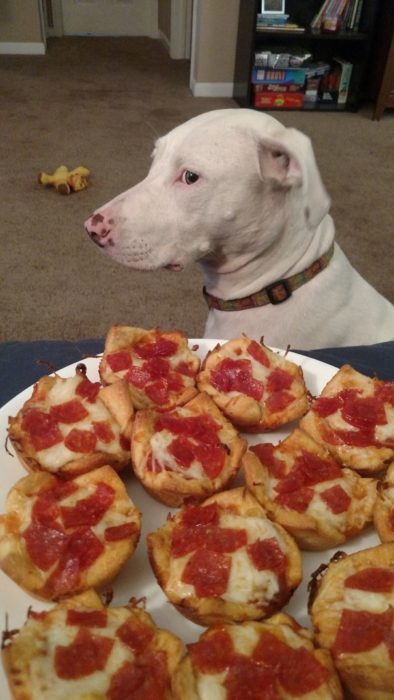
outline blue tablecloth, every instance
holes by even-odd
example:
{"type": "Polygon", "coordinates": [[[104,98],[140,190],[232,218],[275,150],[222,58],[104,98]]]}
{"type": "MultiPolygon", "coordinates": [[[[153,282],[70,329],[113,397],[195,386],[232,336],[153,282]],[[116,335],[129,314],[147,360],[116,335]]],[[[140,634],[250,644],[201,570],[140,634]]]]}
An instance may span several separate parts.
{"type": "MultiPolygon", "coordinates": [[[[103,351],[104,339],[88,339],[74,342],[57,340],[53,341],[9,342],[0,344],[0,407],[21,391],[35,382],[42,376],[75,362],[81,361],[87,356],[94,356],[103,351]]],[[[394,342],[387,342],[374,345],[342,348],[331,348],[307,351],[299,350],[295,351],[338,367],[347,362],[359,371],[369,376],[375,375],[384,380],[394,380],[394,342]]]]}

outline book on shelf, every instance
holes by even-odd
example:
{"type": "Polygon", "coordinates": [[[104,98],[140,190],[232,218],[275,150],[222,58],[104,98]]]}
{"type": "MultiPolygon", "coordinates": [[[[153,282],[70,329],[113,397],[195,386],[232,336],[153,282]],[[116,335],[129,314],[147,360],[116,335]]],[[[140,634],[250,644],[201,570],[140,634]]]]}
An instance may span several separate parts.
{"type": "Polygon", "coordinates": [[[333,59],[333,63],[329,73],[324,76],[321,81],[320,94],[320,99],[324,102],[328,102],[335,103],[339,105],[345,105],[348,101],[350,85],[353,68],[353,64],[341,58],[338,57],[333,59]]]}
{"type": "Polygon", "coordinates": [[[270,69],[253,67],[251,79],[252,84],[271,83],[284,83],[282,84],[295,83],[301,85],[305,82],[306,71],[304,68],[270,69]]]}
{"type": "Polygon", "coordinates": [[[258,92],[253,94],[253,106],[256,108],[262,108],[267,109],[271,108],[292,109],[299,109],[303,107],[304,103],[304,91],[292,92],[282,92],[280,93],[265,91],[263,92],[258,92]]]}
{"type": "Polygon", "coordinates": [[[274,32],[289,31],[304,32],[305,28],[289,20],[289,15],[283,14],[274,15],[270,13],[266,14],[261,13],[257,15],[256,29],[261,32],[270,31],[274,32]]]}
{"type": "Polygon", "coordinates": [[[360,21],[364,0],[324,0],[319,10],[312,19],[310,26],[312,32],[317,32],[324,31],[325,27],[329,30],[334,31],[351,31],[355,32],[359,30],[360,21]]]}

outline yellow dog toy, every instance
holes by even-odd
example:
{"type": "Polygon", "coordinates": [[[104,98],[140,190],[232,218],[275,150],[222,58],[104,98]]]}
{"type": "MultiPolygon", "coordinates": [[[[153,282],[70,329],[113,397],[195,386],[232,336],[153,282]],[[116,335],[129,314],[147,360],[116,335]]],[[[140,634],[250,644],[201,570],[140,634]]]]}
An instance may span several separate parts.
{"type": "Polygon", "coordinates": [[[62,165],[51,175],[44,172],[39,173],[38,179],[39,183],[48,186],[54,186],[58,193],[65,195],[69,195],[71,191],[79,191],[84,189],[88,186],[87,177],[91,172],[83,166],[79,166],[70,172],[66,166],[62,165]]]}

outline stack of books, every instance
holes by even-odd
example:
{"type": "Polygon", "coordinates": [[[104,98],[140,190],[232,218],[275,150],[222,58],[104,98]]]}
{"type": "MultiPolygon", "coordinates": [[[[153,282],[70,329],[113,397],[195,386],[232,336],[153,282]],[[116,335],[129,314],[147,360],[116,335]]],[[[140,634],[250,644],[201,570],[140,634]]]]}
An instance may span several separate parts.
{"type": "Polygon", "coordinates": [[[334,58],[330,70],[322,79],[320,91],[320,98],[322,102],[343,105],[347,103],[349,95],[350,83],[353,69],[353,65],[348,61],[341,58],[334,58]]]}
{"type": "Polygon", "coordinates": [[[255,108],[266,109],[300,109],[304,107],[311,107],[311,103],[322,103],[336,105],[345,105],[348,99],[350,82],[353,65],[341,58],[335,58],[332,63],[308,61],[303,67],[289,67],[281,69],[261,68],[256,64],[252,70],[252,103],[255,108]]]}
{"type": "Polygon", "coordinates": [[[324,0],[319,10],[312,20],[310,27],[312,32],[317,32],[324,31],[327,26],[332,27],[333,31],[351,31],[356,32],[359,30],[361,14],[364,0],[324,0]]]}
{"type": "Polygon", "coordinates": [[[287,108],[294,109],[303,107],[304,103],[304,87],[306,76],[306,70],[302,68],[272,69],[254,67],[252,71],[253,101],[253,106],[259,108],[287,108]]]}
{"type": "Polygon", "coordinates": [[[257,31],[267,31],[278,32],[285,31],[304,32],[305,28],[300,26],[297,24],[289,21],[289,14],[284,14],[261,13],[257,15],[257,20],[256,27],[257,31]]]}

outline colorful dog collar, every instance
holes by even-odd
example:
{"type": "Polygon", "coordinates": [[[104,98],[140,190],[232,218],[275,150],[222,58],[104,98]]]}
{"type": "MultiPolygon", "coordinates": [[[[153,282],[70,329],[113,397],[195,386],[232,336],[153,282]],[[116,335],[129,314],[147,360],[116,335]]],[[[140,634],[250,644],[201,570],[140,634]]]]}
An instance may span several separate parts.
{"type": "Polygon", "coordinates": [[[334,251],[334,244],[333,242],[328,251],[315,261],[305,270],[289,277],[285,279],[281,279],[248,296],[238,299],[224,300],[209,294],[204,286],[203,290],[203,294],[209,307],[223,311],[238,311],[246,309],[259,307],[270,303],[275,305],[280,304],[287,300],[292,294],[297,289],[309,281],[325,268],[332,258],[334,251]]]}

